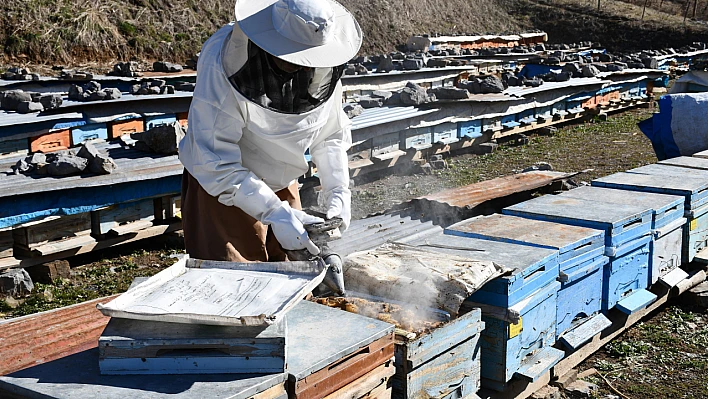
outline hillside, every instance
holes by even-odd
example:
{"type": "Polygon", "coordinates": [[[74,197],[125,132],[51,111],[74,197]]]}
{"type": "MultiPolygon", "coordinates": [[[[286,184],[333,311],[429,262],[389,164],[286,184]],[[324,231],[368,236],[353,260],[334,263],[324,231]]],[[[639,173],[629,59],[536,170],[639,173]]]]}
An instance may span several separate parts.
{"type": "MultiPolygon", "coordinates": [[[[219,27],[231,20],[233,14],[232,1],[198,0],[24,0],[0,4],[0,63],[15,64],[74,65],[85,62],[107,62],[132,59],[146,61],[158,59],[182,62],[199,50],[202,43],[219,27]]],[[[627,3],[603,0],[601,11],[596,11],[596,1],[575,0],[462,0],[341,0],[355,14],[366,34],[362,53],[367,54],[391,50],[413,33],[493,33],[516,32],[535,28],[549,31],[551,41],[571,41],[590,40],[599,41],[612,49],[659,47],[669,45],[677,47],[697,40],[708,31],[703,24],[689,22],[687,30],[682,26],[681,8],[667,2],[664,8],[671,15],[650,10],[644,21],[640,21],[641,6],[627,3]]]]}

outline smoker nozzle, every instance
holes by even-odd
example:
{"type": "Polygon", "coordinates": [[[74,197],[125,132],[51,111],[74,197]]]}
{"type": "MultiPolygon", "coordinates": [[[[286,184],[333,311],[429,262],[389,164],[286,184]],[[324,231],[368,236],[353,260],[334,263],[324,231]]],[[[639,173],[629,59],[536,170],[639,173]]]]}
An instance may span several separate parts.
{"type": "Polygon", "coordinates": [[[327,267],[326,273],[323,282],[336,296],[346,296],[346,292],[344,282],[343,266],[341,258],[336,254],[330,254],[322,259],[327,267]]]}

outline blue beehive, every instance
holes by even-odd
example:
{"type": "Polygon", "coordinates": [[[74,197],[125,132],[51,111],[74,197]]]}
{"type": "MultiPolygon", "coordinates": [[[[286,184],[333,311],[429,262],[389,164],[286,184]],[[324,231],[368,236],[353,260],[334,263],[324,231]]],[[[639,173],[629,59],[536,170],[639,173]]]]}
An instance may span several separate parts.
{"type": "Polygon", "coordinates": [[[612,323],[600,313],[601,309],[603,269],[609,259],[604,255],[605,247],[605,235],[604,231],[505,215],[495,215],[472,218],[455,224],[445,230],[449,234],[551,249],[559,251],[559,273],[558,280],[562,283],[558,296],[556,326],[556,337],[571,349],[576,349],[612,323]]]}
{"type": "MultiPolygon", "coordinates": [[[[686,274],[680,270],[676,270],[681,263],[683,236],[683,229],[687,220],[683,217],[684,209],[684,198],[680,196],[664,194],[634,192],[597,187],[579,187],[579,188],[564,192],[561,196],[615,204],[644,206],[652,209],[652,224],[653,238],[650,250],[652,254],[650,261],[650,283],[654,284],[663,276],[667,275],[675,270],[674,274],[686,274]]],[[[666,282],[676,281],[675,277],[662,280],[666,282]]]]}
{"type": "Polygon", "coordinates": [[[108,131],[106,123],[97,123],[93,124],[88,124],[80,126],[73,127],[71,130],[72,145],[76,146],[88,140],[98,139],[102,139],[107,140],[108,136],[108,131]]]}
{"type": "Polygon", "coordinates": [[[643,174],[644,172],[648,173],[649,169],[636,169],[631,173],[618,173],[598,179],[592,182],[592,186],[622,189],[626,190],[678,195],[685,196],[685,216],[688,220],[687,224],[688,228],[684,230],[682,263],[687,263],[693,260],[696,253],[708,245],[708,179],[696,175],[678,174],[682,168],[671,168],[665,166],[661,168],[654,168],[654,174],[643,174]]]}
{"type": "Polygon", "coordinates": [[[145,116],[145,131],[149,130],[157,126],[162,125],[169,124],[177,122],[176,114],[162,114],[160,115],[145,116]]]}
{"type": "Polygon", "coordinates": [[[482,136],[482,120],[480,119],[457,123],[458,125],[458,138],[477,138],[482,136]]]}
{"type": "Polygon", "coordinates": [[[649,249],[651,226],[651,209],[642,206],[610,204],[557,196],[542,196],[504,209],[502,213],[530,218],[604,230],[605,234],[606,255],[611,259],[603,271],[603,288],[602,309],[606,311],[616,306],[623,312],[630,313],[652,302],[657,297],[645,290],[649,282],[649,249]]]}
{"type": "Polygon", "coordinates": [[[482,320],[486,323],[482,334],[482,387],[502,391],[514,375],[534,382],[564,356],[564,352],[552,347],[555,341],[557,294],[561,284],[556,281],[558,274],[558,251],[549,249],[442,234],[433,234],[408,241],[410,245],[418,246],[433,251],[443,252],[481,261],[491,261],[512,269],[511,273],[490,281],[468,299],[465,304],[470,307],[480,307],[483,313],[482,320]]]}

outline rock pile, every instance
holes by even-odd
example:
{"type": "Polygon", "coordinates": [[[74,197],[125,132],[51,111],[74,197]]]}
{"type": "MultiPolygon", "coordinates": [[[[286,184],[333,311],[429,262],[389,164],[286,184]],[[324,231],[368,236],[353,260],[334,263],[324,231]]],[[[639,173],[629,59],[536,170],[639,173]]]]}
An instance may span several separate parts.
{"type": "Polygon", "coordinates": [[[0,108],[9,111],[16,111],[19,113],[26,113],[39,112],[50,109],[58,108],[62,103],[62,97],[58,94],[46,94],[30,92],[25,92],[21,90],[10,90],[8,91],[0,92],[0,108]]]}
{"type": "Polygon", "coordinates": [[[110,88],[102,89],[101,84],[95,81],[91,81],[82,85],[72,84],[69,89],[68,96],[69,100],[84,102],[91,101],[95,101],[112,100],[121,98],[122,94],[117,88],[110,88]]]}
{"type": "Polygon", "coordinates": [[[162,61],[157,61],[153,63],[153,70],[156,72],[170,73],[181,72],[183,69],[181,65],[175,64],[170,62],[162,61]]]}
{"type": "Polygon", "coordinates": [[[68,70],[65,69],[60,72],[59,79],[68,80],[89,80],[93,79],[93,74],[89,72],[84,71],[68,70]]]}
{"type": "Polygon", "coordinates": [[[505,86],[503,81],[493,75],[489,75],[487,76],[471,77],[466,81],[460,81],[458,84],[459,87],[465,89],[472,94],[485,94],[502,93],[506,87],[505,86]]]}
{"type": "Polygon", "coordinates": [[[146,95],[151,94],[155,95],[162,94],[174,94],[175,90],[175,86],[167,85],[165,80],[157,79],[152,79],[148,80],[145,80],[138,84],[131,85],[130,93],[136,95],[146,95]]]}
{"type": "Polygon", "coordinates": [[[15,67],[11,67],[1,75],[2,79],[7,80],[29,80],[38,81],[40,77],[38,74],[34,74],[29,71],[29,69],[25,68],[15,67]]]}
{"type": "Polygon", "coordinates": [[[143,75],[142,73],[138,72],[139,66],[137,62],[133,61],[127,62],[120,62],[114,65],[113,70],[107,74],[113,76],[130,77],[142,77],[143,75]]]}
{"type": "Polygon", "coordinates": [[[429,93],[425,88],[412,82],[408,82],[405,87],[401,90],[399,97],[402,104],[407,105],[418,105],[432,102],[436,101],[436,97],[434,93],[429,93]]]}
{"type": "Polygon", "coordinates": [[[133,133],[129,136],[136,141],[133,145],[139,150],[147,152],[152,152],[170,155],[177,154],[178,150],[179,142],[184,138],[185,134],[183,127],[177,122],[160,125],[144,132],[137,133],[133,133]]]}
{"type": "Polygon", "coordinates": [[[114,161],[107,155],[99,152],[92,143],[86,142],[75,154],[74,150],[66,150],[46,154],[42,153],[34,153],[18,161],[14,167],[15,174],[31,174],[55,176],[63,176],[89,172],[95,174],[111,174],[117,167],[114,161]]]}

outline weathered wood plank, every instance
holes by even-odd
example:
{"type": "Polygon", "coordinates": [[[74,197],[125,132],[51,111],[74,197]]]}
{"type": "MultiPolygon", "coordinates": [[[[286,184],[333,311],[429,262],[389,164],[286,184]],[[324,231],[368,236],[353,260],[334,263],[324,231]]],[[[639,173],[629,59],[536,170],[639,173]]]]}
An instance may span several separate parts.
{"type": "Polygon", "coordinates": [[[90,234],[91,222],[91,217],[89,213],[81,213],[83,214],[60,216],[53,216],[44,219],[15,226],[12,231],[15,244],[28,249],[32,247],[45,244],[50,241],[60,240],[65,238],[81,236],[90,234]]]}
{"type": "Polygon", "coordinates": [[[360,399],[364,398],[369,399],[390,397],[391,393],[389,386],[389,381],[395,372],[394,361],[390,360],[364,375],[357,380],[326,396],[322,399],[360,399]]]}

